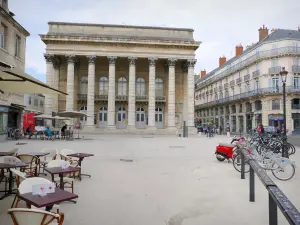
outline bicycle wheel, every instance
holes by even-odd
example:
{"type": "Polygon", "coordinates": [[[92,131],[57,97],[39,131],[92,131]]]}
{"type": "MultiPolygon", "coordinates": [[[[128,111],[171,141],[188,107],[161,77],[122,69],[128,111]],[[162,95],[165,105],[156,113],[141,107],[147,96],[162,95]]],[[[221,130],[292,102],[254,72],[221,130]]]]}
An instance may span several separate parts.
{"type": "MultiPolygon", "coordinates": [[[[233,160],[233,165],[235,169],[239,172],[241,172],[241,162],[242,162],[241,158],[241,154],[239,153],[238,153],[233,160]]],[[[248,173],[250,170],[250,165],[247,163],[245,163],[245,173],[248,173]]]]}
{"type": "Polygon", "coordinates": [[[290,155],[295,154],[296,149],[295,148],[292,144],[288,143],[287,142],[288,154],[290,155]]]}
{"type": "MultiPolygon", "coordinates": [[[[272,174],[278,179],[284,181],[290,180],[295,174],[295,166],[289,163],[287,163],[285,164],[283,169],[279,167],[279,166],[275,161],[272,165],[272,174]]],[[[285,159],[281,159],[281,164],[282,163],[286,163],[283,161],[285,159]]]]}

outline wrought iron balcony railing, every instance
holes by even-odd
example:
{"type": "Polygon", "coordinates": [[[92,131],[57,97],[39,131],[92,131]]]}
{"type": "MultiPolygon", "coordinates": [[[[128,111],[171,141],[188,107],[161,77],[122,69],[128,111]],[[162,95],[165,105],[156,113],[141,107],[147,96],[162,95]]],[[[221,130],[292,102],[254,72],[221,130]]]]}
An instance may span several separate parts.
{"type": "Polygon", "coordinates": [[[106,94],[98,94],[100,95],[95,95],[95,100],[98,101],[96,100],[100,101],[98,100],[104,101],[108,100],[108,95],[106,94]]]}
{"type": "Polygon", "coordinates": [[[156,101],[159,102],[165,102],[166,100],[166,96],[156,96],[156,101]]]}
{"type": "Polygon", "coordinates": [[[249,81],[250,79],[250,74],[248,74],[244,76],[244,81],[249,81]]]}
{"type": "Polygon", "coordinates": [[[237,78],[236,80],[236,84],[240,84],[242,82],[242,78],[237,78]]]}
{"type": "Polygon", "coordinates": [[[136,101],[148,101],[148,96],[144,95],[136,95],[136,101]]]}
{"type": "Polygon", "coordinates": [[[127,101],[128,100],[128,96],[126,95],[116,95],[115,100],[118,101],[127,101]]]}
{"type": "Polygon", "coordinates": [[[293,65],[292,68],[292,72],[295,73],[300,73],[300,66],[298,65],[293,65]]]}
{"type": "Polygon", "coordinates": [[[253,72],[252,75],[253,79],[254,79],[260,76],[260,70],[257,70],[253,72]]]}
{"type": "Polygon", "coordinates": [[[230,80],[230,85],[231,87],[235,85],[235,81],[233,79],[231,82],[230,80]]]}
{"type": "Polygon", "coordinates": [[[270,67],[268,71],[269,71],[269,75],[278,74],[280,73],[281,69],[281,67],[279,66],[275,66],[277,67],[270,67]]]}

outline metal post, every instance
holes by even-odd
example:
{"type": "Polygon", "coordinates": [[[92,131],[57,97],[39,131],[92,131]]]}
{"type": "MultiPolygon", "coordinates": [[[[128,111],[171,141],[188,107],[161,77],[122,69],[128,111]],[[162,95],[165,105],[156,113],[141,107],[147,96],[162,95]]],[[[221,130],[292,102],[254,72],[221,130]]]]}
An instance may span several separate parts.
{"type": "Polygon", "coordinates": [[[286,144],[287,140],[286,131],[286,82],[283,82],[283,124],[284,122],[283,130],[284,128],[283,135],[284,135],[283,140],[282,153],[282,157],[284,157],[288,158],[287,146],[286,144]]]}
{"type": "Polygon", "coordinates": [[[255,202],[255,176],[253,168],[250,165],[250,192],[249,201],[251,202],[255,202]]]}
{"type": "Polygon", "coordinates": [[[277,207],[276,203],[272,197],[270,193],[269,195],[269,225],[278,225],[277,209],[277,207]]]}
{"type": "Polygon", "coordinates": [[[245,157],[243,153],[241,151],[241,179],[245,179],[245,157]]]}

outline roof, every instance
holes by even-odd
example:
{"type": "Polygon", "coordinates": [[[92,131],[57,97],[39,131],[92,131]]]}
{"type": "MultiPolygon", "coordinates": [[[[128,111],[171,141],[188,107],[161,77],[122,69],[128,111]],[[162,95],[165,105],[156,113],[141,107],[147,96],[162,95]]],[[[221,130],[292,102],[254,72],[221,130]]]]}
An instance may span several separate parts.
{"type": "Polygon", "coordinates": [[[55,22],[51,21],[47,23],[50,25],[72,25],[89,26],[97,26],[110,27],[135,28],[151,29],[168,30],[169,30],[188,31],[193,32],[194,30],[190,28],[182,28],[168,27],[150,26],[144,26],[126,25],[106,24],[101,24],[85,23],[81,23],[63,22],[55,22]]]}
{"type": "Polygon", "coordinates": [[[259,46],[268,42],[276,41],[282,39],[295,39],[300,40],[300,30],[292,30],[282,29],[278,29],[273,32],[269,34],[266,38],[261,41],[260,41],[248,48],[244,50],[242,54],[239,56],[235,56],[227,61],[220,67],[215,68],[215,69],[208,73],[207,74],[206,76],[197,80],[197,83],[203,80],[205,80],[212,75],[217,71],[220,69],[229,65],[234,61],[242,57],[246,54],[259,46]]]}

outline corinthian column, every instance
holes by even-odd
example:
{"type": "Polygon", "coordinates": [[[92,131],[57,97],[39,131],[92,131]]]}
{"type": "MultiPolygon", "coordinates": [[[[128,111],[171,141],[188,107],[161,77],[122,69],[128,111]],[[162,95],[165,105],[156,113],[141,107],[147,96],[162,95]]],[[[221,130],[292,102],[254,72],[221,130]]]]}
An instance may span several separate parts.
{"type": "Polygon", "coordinates": [[[93,127],[94,125],[94,104],[95,86],[95,66],[96,56],[87,56],[88,62],[88,84],[87,103],[87,116],[88,114],[87,120],[87,124],[85,124],[89,127],[93,127]]]}
{"type": "Polygon", "coordinates": [[[128,58],[129,62],[129,84],[128,109],[128,127],[134,127],[135,125],[135,89],[136,71],[136,57],[130,57],[128,58]]]}
{"type": "Polygon", "coordinates": [[[187,126],[192,127],[194,127],[194,67],[196,63],[196,59],[190,59],[187,61],[188,69],[187,83],[188,105],[188,117],[187,126]]]}
{"type": "Polygon", "coordinates": [[[157,58],[155,58],[151,57],[153,58],[148,58],[149,62],[149,91],[148,110],[148,127],[150,128],[155,127],[155,64],[157,60],[157,58]]]}
{"type": "Polygon", "coordinates": [[[107,125],[110,126],[114,126],[115,124],[115,65],[117,57],[111,56],[108,57],[109,65],[109,81],[108,100],[108,120],[107,125]]]}
{"type": "MultiPolygon", "coordinates": [[[[58,91],[59,87],[59,72],[61,63],[60,58],[58,58],[57,56],[53,58],[53,62],[52,60],[54,70],[53,71],[53,88],[57,89],[58,91]]],[[[54,112],[58,112],[58,94],[54,94],[53,97],[53,110],[54,112]]]]}
{"type": "Polygon", "coordinates": [[[168,84],[169,82],[168,91],[168,127],[171,128],[175,128],[175,69],[176,59],[168,59],[169,71],[169,79],[168,84]]]}
{"type": "Polygon", "coordinates": [[[67,69],[67,94],[68,94],[66,98],[66,111],[73,111],[74,109],[74,71],[75,55],[68,55],[66,56],[68,64],[67,69]]]}
{"type": "MultiPolygon", "coordinates": [[[[46,62],[46,84],[50,86],[52,86],[53,78],[53,65],[52,63],[54,56],[49,54],[44,54],[44,55],[46,62]]],[[[52,111],[53,103],[52,105],[53,99],[52,101],[53,97],[51,94],[46,94],[45,96],[44,113],[47,115],[52,116],[52,111]]],[[[47,125],[50,125],[50,123],[48,120],[46,121],[47,125]]]]}

